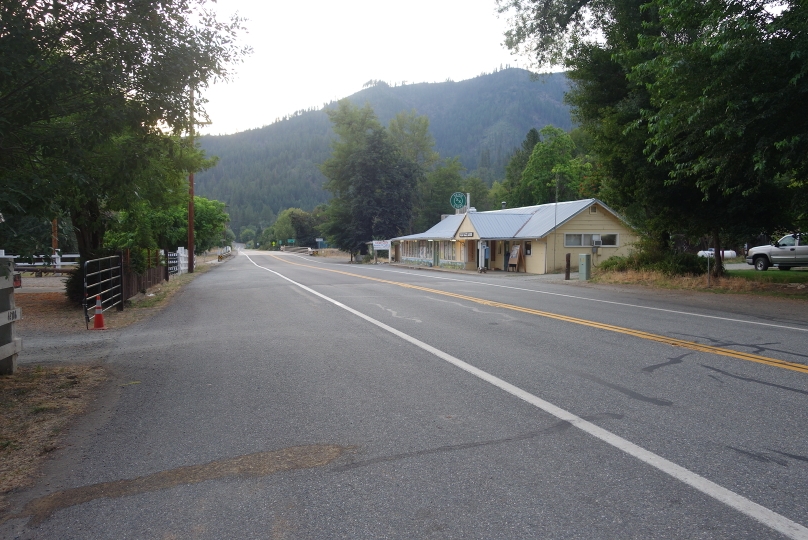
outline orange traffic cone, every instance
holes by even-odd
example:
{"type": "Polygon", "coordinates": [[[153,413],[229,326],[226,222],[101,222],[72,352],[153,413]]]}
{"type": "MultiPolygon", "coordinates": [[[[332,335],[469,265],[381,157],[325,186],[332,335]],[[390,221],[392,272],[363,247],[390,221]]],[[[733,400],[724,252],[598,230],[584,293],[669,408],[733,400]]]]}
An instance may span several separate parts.
{"type": "Polygon", "coordinates": [[[103,315],[103,308],[101,300],[100,295],[96,295],[96,299],[94,321],[94,325],[93,330],[105,330],[106,328],[103,315]]]}

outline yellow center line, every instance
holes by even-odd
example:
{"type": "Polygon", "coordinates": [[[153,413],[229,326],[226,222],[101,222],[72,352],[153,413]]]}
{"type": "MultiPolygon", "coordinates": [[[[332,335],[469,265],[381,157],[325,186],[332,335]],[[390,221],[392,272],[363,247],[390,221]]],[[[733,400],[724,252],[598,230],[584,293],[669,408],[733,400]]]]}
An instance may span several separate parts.
{"type": "Polygon", "coordinates": [[[439,295],[446,296],[492,307],[506,309],[618,333],[686,349],[729,357],[763,364],[808,374],[808,365],[780,360],[751,353],[741,352],[725,348],[712,346],[618,326],[533,309],[475,297],[394,281],[372,277],[339,270],[331,269],[295,262],[273,255],[269,256],[288,264],[339,274],[439,295]]]}

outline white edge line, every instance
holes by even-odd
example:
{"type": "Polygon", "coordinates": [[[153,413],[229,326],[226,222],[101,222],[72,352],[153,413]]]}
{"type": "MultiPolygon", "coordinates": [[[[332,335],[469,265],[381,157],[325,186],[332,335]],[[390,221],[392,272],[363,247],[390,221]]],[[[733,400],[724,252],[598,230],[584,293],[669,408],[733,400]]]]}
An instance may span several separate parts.
{"type": "Polygon", "coordinates": [[[300,288],[323,299],[412,344],[532,405],[561,420],[565,421],[598,439],[677,479],[697,490],[723,503],[770,528],[790,538],[797,540],[808,540],[808,528],[709,480],[697,474],[565,410],[495,376],[471,365],[451,355],[324,295],[275,271],[257,264],[247,255],[248,259],[257,267],[268,271],[300,288]]]}

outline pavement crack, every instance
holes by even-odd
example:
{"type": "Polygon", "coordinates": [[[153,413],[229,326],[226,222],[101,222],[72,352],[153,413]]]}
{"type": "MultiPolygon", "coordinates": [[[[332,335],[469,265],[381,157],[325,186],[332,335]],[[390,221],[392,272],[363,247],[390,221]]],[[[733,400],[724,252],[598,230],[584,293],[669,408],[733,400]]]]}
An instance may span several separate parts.
{"type": "Polygon", "coordinates": [[[701,366],[707,369],[735,379],[751,382],[797,393],[808,395],[808,391],[803,390],[791,387],[768,382],[753,378],[745,377],[733,374],[717,368],[701,364],[701,366]]]}
{"type": "Polygon", "coordinates": [[[801,455],[788,453],[775,450],[769,448],[770,451],[792,459],[798,460],[799,461],[808,462],[808,456],[803,456],[801,455]]]}
{"type": "Polygon", "coordinates": [[[168,489],[182,485],[196,484],[210,480],[234,477],[261,477],[285,471],[319,467],[329,464],[351,448],[334,445],[307,445],[287,448],[281,450],[255,453],[211,462],[206,464],[186,466],[159,472],[135,478],[94,484],[55,492],[28,502],[19,513],[0,518],[0,523],[13,519],[29,517],[31,526],[35,526],[47,519],[56,511],[102,498],[109,499],[168,489]]]}
{"type": "Polygon", "coordinates": [[[496,315],[509,322],[517,320],[517,318],[510,315],[499,311],[488,311],[482,310],[476,307],[476,306],[464,304],[460,302],[447,300],[436,298],[426,297],[434,301],[455,305],[459,307],[467,309],[477,314],[496,315]]]}
{"type": "Polygon", "coordinates": [[[779,353],[804,358],[808,358],[808,354],[799,353],[794,351],[774,348],[770,346],[777,345],[781,345],[781,342],[751,343],[747,343],[737,342],[700,335],[680,333],[674,333],[677,335],[693,339],[698,344],[700,339],[707,341],[711,346],[733,350],[732,347],[751,349],[752,354],[763,355],[761,354],[779,353]]]}
{"type": "MultiPolygon", "coordinates": [[[[497,445],[527,440],[543,435],[567,431],[573,425],[567,421],[559,421],[541,430],[528,432],[510,437],[491,440],[450,445],[379,457],[354,462],[332,468],[332,472],[343,472],[358,468],[379,464],[424,456],[497,445]]],[[[603,413],[582,418],[589,421],[595,421],[602,418],[621,419],[625,416],[617,413],[603,413]]]]}
{"type": "Polygon", "coordinates": [[[755,452],[743,450],[732,446],[725,446],[728,448],[740,454],[762,463],[774,463],[784,467],[788,467],[788,461],[774,457],[762,452],[755,452]]]}
{"type": "Polygon", "coordinates": [[[650,397],[627,388],[604,380],[600,378],[590,374],[576,370],[560,368],[561,369],[569,372],[596,383],[614,390],[625,395],[629,398],[659,406],[672,406],[673,402],[665,399],[650,397]]]}
{"type": "Polygon", "coordinates": [[[412,317],[407,317],[399,316],[397,311],[387,308],[380,304],[372,304],[388,312],[395,318],[413,321],[419,323],[423,322],[420,319],[412,317]]]}

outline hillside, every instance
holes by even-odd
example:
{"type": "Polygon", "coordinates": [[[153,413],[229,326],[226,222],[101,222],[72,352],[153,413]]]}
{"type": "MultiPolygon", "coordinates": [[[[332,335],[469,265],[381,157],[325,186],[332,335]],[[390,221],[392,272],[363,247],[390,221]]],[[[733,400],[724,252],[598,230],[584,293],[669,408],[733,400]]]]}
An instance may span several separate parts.
{"type": "MultiPolygon", "coordinates": [[[[508,157],[530,128],[552,124],[567,130],[572,127],[569,111],[562,101],[568,84],[564,74],[550,75],[533,82],[528,71],[512,68],[460,82],[426,83],[392,87],[382,82],[364,89],[348,98],[359,105],[370,104],[383,124],[387,124],[398,112],[414,110],[419,114],[428,116],[437,151],[444,157],[459,157],[466,169],[489,181],[503,176],[508,157]]],[[[324,179],[317,166],[330,156],[331,129],[327,115],[324,109],[301,112],[268,126],[231,135],[202,137],[201,146],[208,154],[218,156],[220,160],[216,168],[196,175],[196,192],[200,195],[226,201],[234,230],[245,224],[269,224],[278,212],[289,207],[298,207],[308,210],[328,200],[329,194],[322,189],[324,179]]]]}

